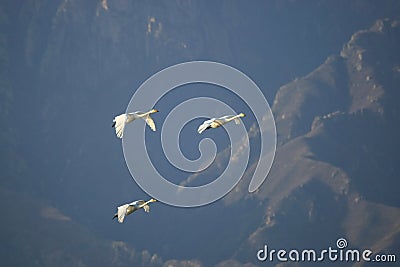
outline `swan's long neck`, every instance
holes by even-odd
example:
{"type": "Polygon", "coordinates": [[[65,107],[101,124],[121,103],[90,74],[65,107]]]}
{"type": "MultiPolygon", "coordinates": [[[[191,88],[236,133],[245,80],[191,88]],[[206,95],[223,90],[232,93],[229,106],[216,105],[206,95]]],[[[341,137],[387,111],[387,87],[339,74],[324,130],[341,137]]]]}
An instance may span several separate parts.
{"type": "Polygon", "coordinates": [[[153,198],[152,200],[151,198],[150,200],[146,202],[141,205],[141,208],[149,204],[150,203],[154,202],[153,198]]]}
{"type": "Polygon", "coordinates": [[[147,112],[145,112],[140,116],[143,117],[144,117],[153,113],[157,112],[157,111],[153,109],[147,112]]]}
{"type": "Polygon", "coordinates": [[[236,119],[244,116],[243,112],[242,114],[241,112],[240,114],[233,116],[232,117],[227,119],[228,122],[236,119]]]}

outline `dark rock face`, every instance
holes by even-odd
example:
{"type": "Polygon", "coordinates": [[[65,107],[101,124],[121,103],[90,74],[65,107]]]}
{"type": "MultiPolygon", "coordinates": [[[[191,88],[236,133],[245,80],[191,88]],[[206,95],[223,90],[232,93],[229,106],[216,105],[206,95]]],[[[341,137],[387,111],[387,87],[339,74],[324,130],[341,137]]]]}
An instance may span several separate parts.
{"type": "Polygon", "coordinates": [[[295,247],[323,246],[329,236],[332,241],[341,236],[347,236],[352,244],[359,247],[372,247],[379,251],[397,251],[399,232],[395,225],[400,219],[398,191],[399,181],[395,176],[399,171],[395,153],[399,148],[397,137],[399,133],[399,114],[394,106],[398,93],[399,80],[397,70],[400,60],[400,54],[391,49],[400,44],[400,29],[397,21],[379,20],[369,29],[355,33],[343,49],[340,57],[331,57],[315,71],[305,77],[284,86],[278,92],[273,107],[281,144],[278,148],[274,165],[267,181],[258,193],[259,198],[267,200],[265,224],[261,226],[251,235],[239,254],[245,258],[265,243],[273,244],[277,247],[286,247],[291,243],[295,247]],[[283,233],[287,233],[287,239],[282,239],[283,233]]]}
{"type": "MultiPolygon", "coordinates": [[[[0,233],[2,237],[1,258],[6,266],[211,266],[259,266],[255,253],[266,244],[276,248],[325,248],[333,245],[339,237],[345,237],[352,247],[368,248],[376,252],[397,253],[400,242],[399,226],[400,219],[398,150],[399,146],[400,25],[397,18],[400,11],[399,1],[354,1],[343,3],[332,1],[260,1],[256,3],[221,1],[210,3],[202,1],[89,1],[65,0],[10,1],[0,3],[0,123],[4,126],[0,135],[2,178],[0,182],[1,210],[5,216],[0,233]],[[109,128],[110,121],[128,102],[133,90],[152,74],[165,67],[185,61],[198,59],[219,61],[239,68],[249,74],[258,84],[272,105],[277,127],[278,147],[274,164],[268,179],[256,193],[248,195],[247,188],[254,166],[254,158],[239,185],[221,201],[203,208],[184,210],[156,204],[149,217],[139,213],[124,225],[110,224],[115,207],[125,200],[144,193],[133,184],[124,164],[119,145],[109,128]]],[[[221,151],[220,160],[225,163],[227,155],[221,151]]],[[[257,129],[251,142],[258,142],[257,129]]],[[[222,165],[208,171],[221,171],[222,165]]]]}

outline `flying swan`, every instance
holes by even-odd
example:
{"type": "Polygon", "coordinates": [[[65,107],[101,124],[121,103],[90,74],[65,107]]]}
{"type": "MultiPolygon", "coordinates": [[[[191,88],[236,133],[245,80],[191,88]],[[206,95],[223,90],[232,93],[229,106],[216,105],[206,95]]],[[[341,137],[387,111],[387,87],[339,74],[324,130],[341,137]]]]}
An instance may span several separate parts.
{"type": "Polygon", "coordinates": [[[150,210],[150,206],[147,204],[158,201],[154,199],[150,199],[150,200],[146,202],[143,200],[138,200],[131,203],[122,205],[118,207],[118,210],[116,214],[115,212],[113,219],[117,218],[119,223],[123,223],[125,216],[127,216],[136,211],[142,208],[143,208],[145,212],[149,212],[150,210]]]}
{"type": "Polygon", "coordinates": [[[112,126],[113,127],[115,128],[116,134],[118,138],[122,138],[125,126],[127,124],[139,118],[143,118],[149,127],[154,131],[156,131],[156,129],[155,124],[153,120],[150,116],[150,114],[158,112],[158,110],[154,109],[151,110],[147,112],[142,112],[138,111],[130,113],[124,114],[119,115],[114,118],[112,126]]]}
{"type": "Polygon", "coordinates": [[[200,134],[207,129],[212,128],[217,128],[233,120],[234,120],[236,124],[240,124],[240,117],[244,117],[246,115],[243,113],[241,113],[237,115],[231,115],[225,116],[218,118],[214,118],[204,121],[198,128],[198,133],[200,134]]]}

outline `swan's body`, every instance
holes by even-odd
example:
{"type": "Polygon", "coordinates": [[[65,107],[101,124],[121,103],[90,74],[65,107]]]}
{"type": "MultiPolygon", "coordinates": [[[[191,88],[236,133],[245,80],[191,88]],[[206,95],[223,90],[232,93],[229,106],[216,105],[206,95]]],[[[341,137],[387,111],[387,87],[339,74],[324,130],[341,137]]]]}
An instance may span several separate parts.
{"type": "Polygon", "coordinates": [[[154,199],[150,199],[150,200],[146,202],[143,200],[138,200],[131,203],[122,205],[118,207],[118,210],[116,214],[115,212],[113,219],[116,218],[117,218],[119,223],[123,223],[125,217],[130,214],[142,208],[145,212],[149,212],[150,210],[149,202],[150,203],[158,201],[154,199]]]}
{"type": "Polygon", "coordinates": [[[116,134],[118,138],[122,138],[125,126],[127,124],[139,118],[143,118],[146,122],[149,127],[154,131],[156,131],[156,129],[155,124],[153,120],[150,116],[150,114],[158,112],[158,110],[154,109],[151,110],[147,112],[142,112],[138,111],[130,113],[124,114],[119,115],[114,118],[112,126],[113,127],[115,128],[116,134]]]}
{"type": "Polygon", "coordinates": [[[207,129],[212,128],[217,128],[233,120],[234,120],[236,124],[240,124],[240,117],[244,117],[246,115],[243,113],[241,113],[237,115],[224,116],[219,118],[214,118],[207,120],[200,125],[198,129],[198,133],[200,134],[207,129]]]}

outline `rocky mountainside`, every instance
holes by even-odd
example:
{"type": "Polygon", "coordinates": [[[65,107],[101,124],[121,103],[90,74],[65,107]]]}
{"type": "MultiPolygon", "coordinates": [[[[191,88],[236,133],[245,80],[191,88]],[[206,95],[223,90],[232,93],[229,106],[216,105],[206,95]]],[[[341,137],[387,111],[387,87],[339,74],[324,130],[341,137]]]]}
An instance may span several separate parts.
{"type": "MultiPolygon", "coordinates": [[[[398,253],[400,247],[399,168],[397,152],[399,148],[399,86],[400,80],[399,25],[400,3],[396,1],[297,1],[289,0],[248,2],[244,1],[181,1],[41,0],[35,1],[9,0],[0,2],[0,122],[3,126],[0,136],[1,180],[0,184],[1,210],[4,218],[0,232],[2,264],[9,266],[260,266],[255,253],[266,244],[276,248],[325,248],[333,245],[339,237],[346,237],[351,247],[366,248],[383,253],[398,253]],[[223,62],[241,69],[255,80],[272,105],[277,127],[278,147],[274,165],[268,178],[256,193],[248,194],[247,189],[254,166],[250,164],[244,178],[222,201],[197,209],[180,209],[157,203],[149,215],[138,213],[123,225],[110,221],[116,206],[133,198],[147,197],[132,181],[124,163],[119,142],[110,128],[112,117],[124,109],[135,88],[156,71],[179,62],[199,59],[223,62]]],[[[196,178],[201,179],[225,166],[216,165],[196,178]]],[[[258,143],[257,126],[246,125],[254,131],[251,142],[258,143]]],[[[309,266],[305,263],[286,264],[275,262],[279,266],[309,266]]],[[[220,152],[218,161],[226,163],[226,153],[220,152]]],[[[194,177],[181,176],[189,182],[194,177]]]]}
{"type": "Polygon", "coordinates": [[[152,254],[148,251],[138,251],[123,242],[102,240],[95,236],[91,231],[75,222],[69,217],[63,214],[57,209],[48,205],[45,201],[38,200],[29,195],[8,191],[1,189],[2,200],[0,208],[3,213],[8,215],[3,218],[1,236],[4,242],[1,246],[1,261],[3,265],[8,266],[125,266],[163,266],[163,260],[156,254],[152,254]]]}
{"type": "MultiPolygon", "coordinates": [[[[273,109],[276,120],[279,143],[275,161],[269,177],[257,194],[265,211],[264,222],[248,238],[235,256],[244,260],[265,244],[272,244],[276,247],[310,247],[314,246],[327,247],[326,239],[334,241],[344,235],[354,247],[371,248],[377,252],[398,251],[400,243],[400,215],[398,191],[400,182],[396,174],[399,172],[396,155],[399,148],[399,113],[398,108],[400,73],[400,55],[395,49],[400,43],[400,26],[397,20],[378,20],[370,29],[359,31],[354,34],[339,55],[330,57],[313,72],[280,88],[274,102],[273,109]]],[[[244,196],[248,181],[243,181],[244,186],[238,192],[244,196]]]]}
{"type": "MultiPolygon", "coordinates": [[[[292,247],[328,247],[327,240],[334,240],[345,235],[354,247],[373,248],[375,252],[387,253],[398,250],[400,242],[400,215],[398,191],[400,181],[396,177],[398,170],[396,152],[399,148],[399,115],[397,107],[399,79],[400,54],[395,49],[400,42],[400,26],[398,20],[379,20],[369,29],[356,32],[344,46],[340,54],[331,56],[320,66],[309,74],[280,88],[274,101],[273,110],[275,116],[279,143],[274,164],[268,179],[258,191],[255,198],[247,193],[249,178],[255,167],[248,168],[248,173],[235,189],[224,199],[226,204],[237,209],[238,203],[247,198],[247,205],[264,211],[263,222],[252,232],[248,234],[247,240],[233,256],[245,262],[253,256],[255,251],[267,243],[279,248],[292,247]]],[[[222,162],[229,154],[221,153],[218,158],[222,162]]],[[[230,266],[231,262],[227,262],[225,266],[230,266]]]]}

